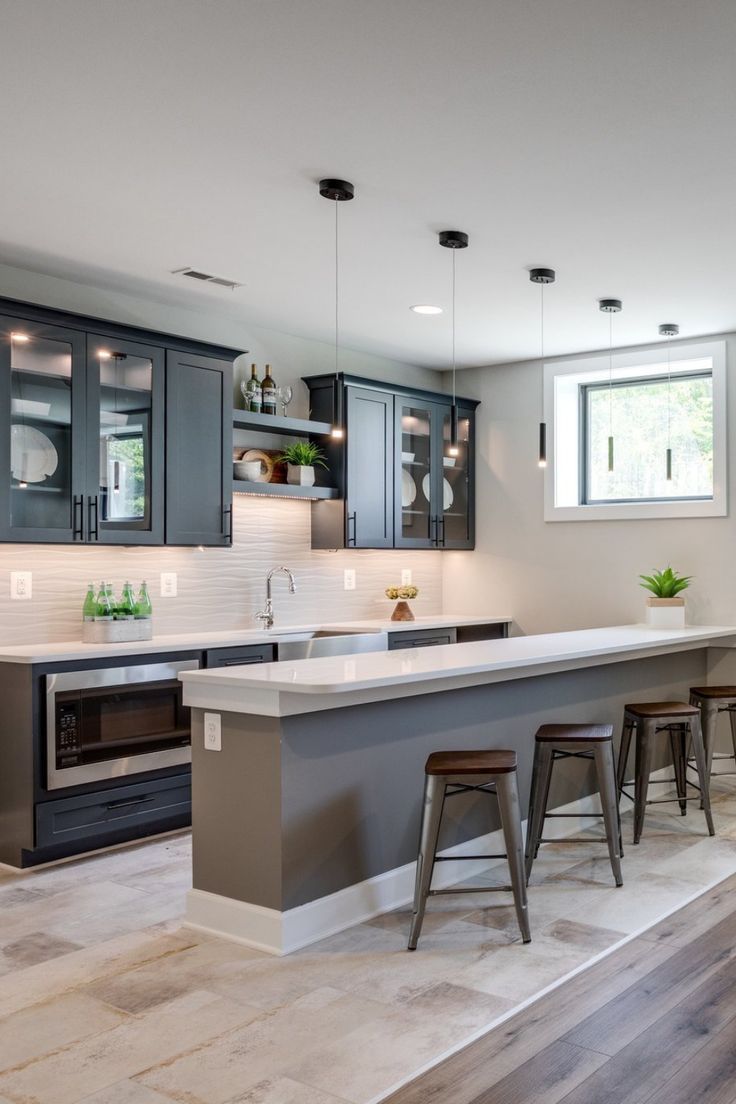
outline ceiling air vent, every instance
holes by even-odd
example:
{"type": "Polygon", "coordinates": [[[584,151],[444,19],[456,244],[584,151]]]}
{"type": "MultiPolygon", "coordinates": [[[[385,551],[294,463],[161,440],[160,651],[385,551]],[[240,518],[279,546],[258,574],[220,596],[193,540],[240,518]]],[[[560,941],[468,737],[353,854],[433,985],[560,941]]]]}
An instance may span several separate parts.
{"type": "Polygon", "coordinates": [[[206,282],[233,290],[244,285],[239,282],[207,273],[189,266],[184,267],[172,270],[172,274],[181,275],[200,282],[206,282]]]}

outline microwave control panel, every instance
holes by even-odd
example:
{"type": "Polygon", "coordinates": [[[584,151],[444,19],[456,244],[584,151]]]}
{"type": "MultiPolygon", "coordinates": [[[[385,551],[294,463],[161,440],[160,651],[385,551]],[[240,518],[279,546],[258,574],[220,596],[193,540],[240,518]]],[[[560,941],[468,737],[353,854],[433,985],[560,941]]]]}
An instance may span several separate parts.
{"type": "Polygon", "coordinates": [[[62,701],[57,703],[56,718],[56,749],[57,769],[77,765],[80,761],[79,705],[77,701],[62,701]]]}

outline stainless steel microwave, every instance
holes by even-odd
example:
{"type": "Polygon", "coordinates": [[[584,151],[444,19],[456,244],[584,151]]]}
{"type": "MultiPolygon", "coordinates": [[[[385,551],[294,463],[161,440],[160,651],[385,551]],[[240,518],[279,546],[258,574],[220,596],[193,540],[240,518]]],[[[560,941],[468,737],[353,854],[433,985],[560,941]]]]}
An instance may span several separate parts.
{"type": "Polygon", "coordinates": [[[199,668],[199,660],[191,659],[174,662],[50,674],[46,681],[47,721],[47,787],[51,790],[146,772],[191,761],[190,711],[183,704],[179,672],[199,668]]]}

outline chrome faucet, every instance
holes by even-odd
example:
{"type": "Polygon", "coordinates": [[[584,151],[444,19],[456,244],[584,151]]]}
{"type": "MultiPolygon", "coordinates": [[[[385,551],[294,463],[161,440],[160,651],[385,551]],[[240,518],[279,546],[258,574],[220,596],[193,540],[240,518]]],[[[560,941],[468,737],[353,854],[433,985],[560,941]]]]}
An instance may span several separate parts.
{"type": "Polygon", "coordinates": [[[289,580],[289,593],[294,594],[296,590],[295,580],[291,571],[284,566],[278,566],[269,571],[266,578],[266,600],[264,609],[255,615],[255,620],[262,622],[264,628],[269,629],[273,627],[274,622],[271,583],[272,577],[277,574],[285,574],[289,580]]]}

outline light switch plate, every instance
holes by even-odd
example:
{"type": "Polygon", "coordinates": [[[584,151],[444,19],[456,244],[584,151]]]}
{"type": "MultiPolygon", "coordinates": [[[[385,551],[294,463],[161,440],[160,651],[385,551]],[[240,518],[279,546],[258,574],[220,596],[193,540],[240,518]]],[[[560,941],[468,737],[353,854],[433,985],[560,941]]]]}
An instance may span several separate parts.
{"type": "Polygon", "coordinates": [[[356,589],[356,573],[355,569],[344,569],[344,590],[347,591],[356,589]]]}
{"type": "Polygon", "coordinates": [[[32,572],[10,572],[10,594],[12,600],[30,600],[32,597],[32,572]]]}
{"type": "Polygon", "coordinates": [[[161,572],[160,577],[160,597],[176,597],[178,588],[177,572],[161,572]]]}
{"type": "Polygon", "coordinates": [[[402,569],[401,574],[401,586],[407,586],[412,584],[412,569],[402,569]]]}
{"type": "Polygon", "coordinates": [[[221,715],[217,713],[204,712],[204,746],[206,750],[215,751],[222,751],[221,723],[221,715]]]}

